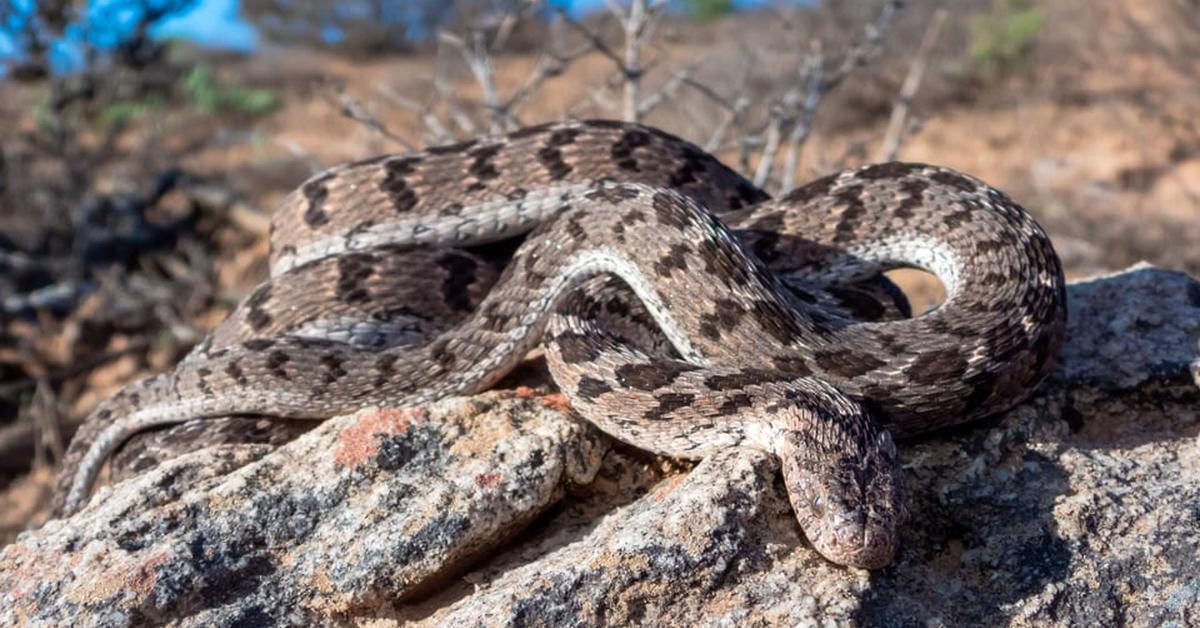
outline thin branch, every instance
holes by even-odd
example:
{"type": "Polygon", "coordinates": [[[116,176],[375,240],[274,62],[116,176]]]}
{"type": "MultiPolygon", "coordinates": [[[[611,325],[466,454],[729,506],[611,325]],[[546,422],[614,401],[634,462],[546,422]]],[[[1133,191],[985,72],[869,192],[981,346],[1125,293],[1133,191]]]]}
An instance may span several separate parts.
{"type": "Polygon", "coordinates": [[[578,117],[589,102],[607,111],[618,112],[618,106],[605,93],[621,82],[621,75],[619,71],[614,71],[597,87],[590,89],[586,95],[566,109],[566,117],[578,117]]]}
{"type": "Polygon", "coordinates": [[[643,99],[637,106],[636,119],[642,119],[656,108],[661,105],[669,99],[674,99],[678,94],[679,88],[688,82],[693,68],[684,68],[673,75],[659,90],[643,99]]]}
{"type": "Polygon", "coordinates": [[[822,92],[826,93],[840,84],[854,70],[865,65],[878,48],[883,38],[890,29],[896,12],[904,7],[904,0],[888,0],[881,9],[875,20],[871,23],[865,26],[863,39],[847,54],[838,68],[831,72],[827,72],[822,87],[822,92]]]}
{"type": "Polygon", "coordinates": [[[738,71],[739,81],[732,91],[737,95],[731,100],[723,96],[706,84],[690,77],[685,77],[683,83],[718,106],[724,113],[705,143],[703,148],[708,152],[716,152],[721,146],[728,129],[735,124],[739,124],[744,112],[750,104],[751,100],[744,96],[749,76],[749,68],[753,67],[756,56],[752,50],[744,50],[742,71],[738,71]]]}
{"type": "Polygon", "coordinates": [[[771,177],[778,151],[787,129],[788,158],[786,158],[783,189],[787,189],[794,180],[799,153],[811,130],[812,121],[824,96],[841,84],[851,72],[865,64],[878,48],[884,36],[891,27],[896,11],[903,7],[903,0],[890,0],[882,6],[875,20],[865,27],[863,38],[846,55],[838,66],[832,70],[824,69],[819,42],[814,42],[814,49],[800,74],[800,81],[790,87],[772,107],[767,127],[765,144],[753,180],[757,186],[765,186],[771,177]]]}
{"type": "Polygon", "coordinates": [[[443,77],[435,75],[434,86],[436,94],[449,110],[450,119],[458,128],[463,135],[472,136],[479,134],[479,128],[463,108],[460,100],[454,90],[448,85],[443,77]]]}
{"type": "MultiPolygon", "coordinates": [[[[635,122],[640,120],[641,80],[650,68],[642,65],[642,53],[646,44],[653,35],[659,17],[666,6],[666,0],[631,0],[628,9],[615,0],[607,0],[608,11],[618,20],[624,35],[624,48],[621,54],[616,53],[604,42],[600,36],[567,15],[562,9],[557,10],[564,22],[591,43],[595,50],[610,60],[619,69],[622,91],[621,118],[627,121],[635,122]]],[[[590,98],[598,102],[598,94],[593,93],[590,98]]]]}
{"type": "MultiPolygon", "coordinates": [[[[810,121],[824,93],[823,66],[824,59],[820,41],[813,41],[811,50],[798,72],[798,80],[792,84],[779,100],[772,104],[768,121],[764,146],[753,179],[754,184],[762,188],[770,180],[784,135],[786,129],[794,129],[799,125],[798,118],[807,115],[810,121]]],[[[789,132],[789,151],[799,151],[799,140],[806,136],[807,130],[793,140],[789,132]]]]}
{"type": "Polygon", "coordinates": [[[783,116],[778,107],[773,107],[771,119],[766,132],[766,136],[762,151],[752,181],[758,187],[764,187],[770,175],[782,136],[783,116]]]}
{"type": "MultiPolygon", "coordinates": [[[[536,0],[513,6],[500,17],[493,16],[485,23],[477,24],[471,28],[467,39],[448,32],[439,32],[438,43],[456,49],[480,88],[482,102],[465,101],[448,85],[443,74],[445,67],[440,61],[435,67],[434,80],[435,91],[443,101],[451,121],[468,135],[476,125],[463,104],[480,105],[487,110],[489,131],[495,134],[522,125],[516,112],[530,101],[548,79],[561,75],[569,65],[592,51],[605,51],[615,59],[615,53],[604,47],[599,37],[571,19],[558,9],[560,20],[553,22],[543,50],[534,67],[520,84],[506,98],[502,95],[493,60],[503,52],[504,45],[522,17],[545,6],[541,0],[536,0]],[[585,35],[587,43],[565,52],[556,50],[555,27],[559,24],[565,24],[585,35]],[[487,33],[495,31],[489,38],[487,33]]],[[[426,126],[441,135],[446,126],[426,109],[422,115],[426,126]]]]}
{"type": "Polygon", "coordinates": [[[823,93],[819,88],[823,81],[823,69],[820,54],[814,54],[807,69],[807,82],[809,86],[797,120],[788,136],[788,147],[780,189],[786,191],[793,189],[801,149],[809,136],[814,118],[823,93]]]}
{"type": "Polygon", "coordinates": [[[504,117],[501,111],[498,91],[496,85],[495,74],[486,40],[486,34],[482,28],[472,28],[470,34],[470,43],[449,32],[439,32],[439,42],[449,45],[457,49],[481,89],[484,104],[491,114],[490,129],[493,134],[498,133],[502,130],[504,117]]]}
{"type": "MultiPolygon", "coordinates": [[[[149,341],[144,339],[134,339],[128,345],[118,349],[96,354],[79,357],[68,365],[44,375],[52,384],[57,384],[97,368],[107,363],[127,355],[133,355],[146,351],[150,345],[149,341]]],[[[36,382],[30,379],[7,382],[0,385],[0,397],[9,396],[26,390],[35,386],[36,382]]]]}
{"type": "Polygon", "coordinates": [[[407,150],[414,150],[414,146],[405,139],[393,132],[368,109],[365,105],[343,90],[339,88],[336,93],[336,100],[335,104],[342,115],[348,118],[366,126],[378,134],[398,144],[407,150]]]}
{"type": "MultiPolygon", "coordinates": [[[[641,98],[641,81],[646,69],[641,67],[641,56],[643,47],[652,34],[661,10],[666,4],[666,0],[653,0],[648,7],[645,0],[632,0],[630,7],[624,18],[622,25],[625,33],[625,50],[622,64],[626,71],[623,93],[622,116],[625,121],[638,122],[641,118],[639,106],[641,98]]],[[[614,13],[619,14],[615,0],[610,0],[614,13]]]]}
{"type": "Polygon", "coordinates": [[[445,126],[433,111],[433,103],[422,104],[405,97],[389,87],[380,85],[376,88],[379,93],[397,105],[409,110],[418,115],[427,130],[430,140],[434,143],[453,142],[454,136],[445,126]]]}
{"type": "Polygon", "coordinates": [[[499,23],[489,45],[489,52],[494,53],[501,53],[507,45],[509,38],[522,18],[522,8],[534,8],[538,3],[534,2],[530,2],[523,7],[519,7],[505,11],[500,18],[499,23]]]}
{"type": "Polygon", "coordinates": [[[876,155],[876,161],[882,162],[895,160],[898,154],[903,139],[906,135],[907,120],[913,99],[919,87],[932,50],[942,27],[949,14],[943,7],[934,12],[932,20],[926,30],[916,53],[911,63],[891,113],[884,138],[876,155]]]}
{"type": "Polygon", "coordinates": [[[585,38],[595,51],[609,59],[619,70],[623,75],[627,75],[629,71],[625,65],[624,60],[607,45],[599,35],[593,32],[566,13],[564,9],[560,8],[556,8],[560,19],[578,34],[585,38]]]}
{"type": "Polygon", "coordinates": [[[298,142],[284,134],[278,133],[269,140],[273,143],[281,147],[294,157],[303,160],[307,165],[311,173],[315,173],[323,170],[326,166],[316,154],[306,148],[298,142]]]}
{"type": "Polygon", "coordinates": [[[547,80],[559,76],[575,61],[594,50],[590,44],[582,46],[565,54],[559,54],[551,52],[543,54],[538,63],[522,85],[516,89],[505,103],[504,107],[508,115],[515,120],[517,111],[536,93],[547,80]]]}

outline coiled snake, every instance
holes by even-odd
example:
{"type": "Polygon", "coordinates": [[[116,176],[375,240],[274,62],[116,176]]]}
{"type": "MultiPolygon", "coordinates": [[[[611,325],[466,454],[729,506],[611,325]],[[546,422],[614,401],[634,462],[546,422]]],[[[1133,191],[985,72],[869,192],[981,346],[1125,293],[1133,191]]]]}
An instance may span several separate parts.
{"type": "Polygon", "coordinates": [[[702,150],[660,130],[634,124],[598,120],[547,124],[509,134],[339,166],[310,179],[284,201],[272,218],[271,276],[173,370],[130,386],[96,408],[71,444],[59,479],[58,512],[78,510],[104,460],[131,435],[154,426],[238,414],[320,419],[374,405],[406,405],[485,390],[544,340],[552,376],[580,415],[616,438],[665,455],[697,459],[723,447],[752,446],[778,455],[791,504],[809,541],[829,560],[870,569],[892,561],[904,512],[901,476],[891,435],[908,436],[1002,411],[1026,397],[1047,374],[1065,334],[1065,291],[1060,265],[1045,231],[1009,197],[975,178],[941,167],[902,163],[873,164],[819,179],[774,200],[702,150]],[[904,305],[879,272],[898,266],[919,266],[940,278],[949,296],[935,311],[910,319],[893,314],[904,305]]]}

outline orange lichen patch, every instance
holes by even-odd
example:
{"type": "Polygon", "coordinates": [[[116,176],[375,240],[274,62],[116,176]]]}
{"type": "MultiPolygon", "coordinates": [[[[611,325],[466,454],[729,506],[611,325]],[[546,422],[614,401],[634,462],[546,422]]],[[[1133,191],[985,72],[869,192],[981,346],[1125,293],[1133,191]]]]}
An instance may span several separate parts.
{"type": "Polygon", "coordinates": [[[334,460],[337,465],[347,467],[357,467],[377,453],[379,445],[377,435],[398,435],[406,433],[411,425],[426,418],[428,412],[422,408],[385,408],[361,418],[338,435],[336,448],[334,452],[334,460]]]}
{"type": "Polygon", "coordinates": [[[564,413],[569,413],[572,409],[569,399],[563,393],[554,393],[543,396],[540,401],[541,405],[548,408],[564,413]]]}
{"type": "Polygon", "coordinates": [[[665,480],[650,496],[655,502],[660,502],[667,498],[684,480],[688,476],[685,474],[679,474],[665,480]]]}
{"type": "Polygon", "coordinates": [[[525,386],[518,386],[514,391],[517,396],[524,399],[527,399],[535,397],[539,394],[537,390],[531,387],[525,386]]]}
{"type": "Polygon", "coordinates": [[[129,589],[141,596],[147,596],[152,592],[157,578],[155,568],[167,562],[170,557],[170,551],[164,550],[151,555],[145,560],[141,564],[132,575],[128,582],[129,589]]]}
{"type": "Polygon", "coordinates": [[[488,472],[476,474],[475,481],[478,486],[485,487],[493,487],[497,486],[503,482],[504,478],[501,474],[488,472]]]}

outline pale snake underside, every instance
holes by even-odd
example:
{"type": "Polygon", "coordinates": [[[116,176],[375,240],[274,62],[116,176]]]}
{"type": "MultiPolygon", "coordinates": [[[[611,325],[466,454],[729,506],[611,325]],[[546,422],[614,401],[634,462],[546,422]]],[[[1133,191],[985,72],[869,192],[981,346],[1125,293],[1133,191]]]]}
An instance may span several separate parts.
{"type": "Polygon", "coordinates": [[[158,426],[240,414],[318,420],[372,405],[403,406],[488,389],[544,340],[550,373],[580,415],[617,439],[665,455],[697,459],[725,447],[748,446],[778,455],[791,504],[808,539],[827,559],[870,569],[893,560],[904,511],[901,476],[891,435],[906,436],[995,414],[1026,398],[1048,373],[1065,334],[1065,281],[1056,255],[1043,229],[1011,198],[975,178],[942,167],[902,163],[873,164],[819,179],[774,200],[699,148],[651,127],[608,121],[550,123],[495,137],[348,164],[315,176],[286,198],[272,218],[271,276],[173,370],[130,386],[96,408],[70,445],[59,479],[57,512],[69,513],[80,508],[106,458],[133,434],[158,426]],[[948,296],[936,310],[914,318],[899,318],[882,271],[903,265],[923,268],[942,280],[948,296]]]}

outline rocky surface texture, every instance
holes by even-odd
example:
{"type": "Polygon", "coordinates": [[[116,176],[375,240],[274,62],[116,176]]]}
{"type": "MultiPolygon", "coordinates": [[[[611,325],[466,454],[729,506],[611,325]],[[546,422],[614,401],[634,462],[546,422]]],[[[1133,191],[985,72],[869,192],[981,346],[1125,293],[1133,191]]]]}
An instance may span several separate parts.
{"type": "Polygon", "coordinates": [[[1180,273],[1139,266],[1121,274],[1074,284],[1070,288],[1070,337],[1057,372],[1036,397],[1002,417],[902,445],[912,512],[897,563],[876,573],[838,568],[811,551],[792,516],[772,458],[750,451],[731,451],[689,467],[617,445],[572,417],[559,396],[527,389],[448,401],[416,409],[372,409],[326,422],[284,447],[222,446],[190,454],[103,492],[80,514],[25,534],[0,553],[0,623],[63,623],[78,617],[109,626],[173,621],[181,625],[312,623],[468,625],[587,625],[630,622],[720,625],[795,625],[833,622],[891,626],[984,624],[1193,625],[1200,621],[1200,367],[1200,283],[1180,273]]]}

